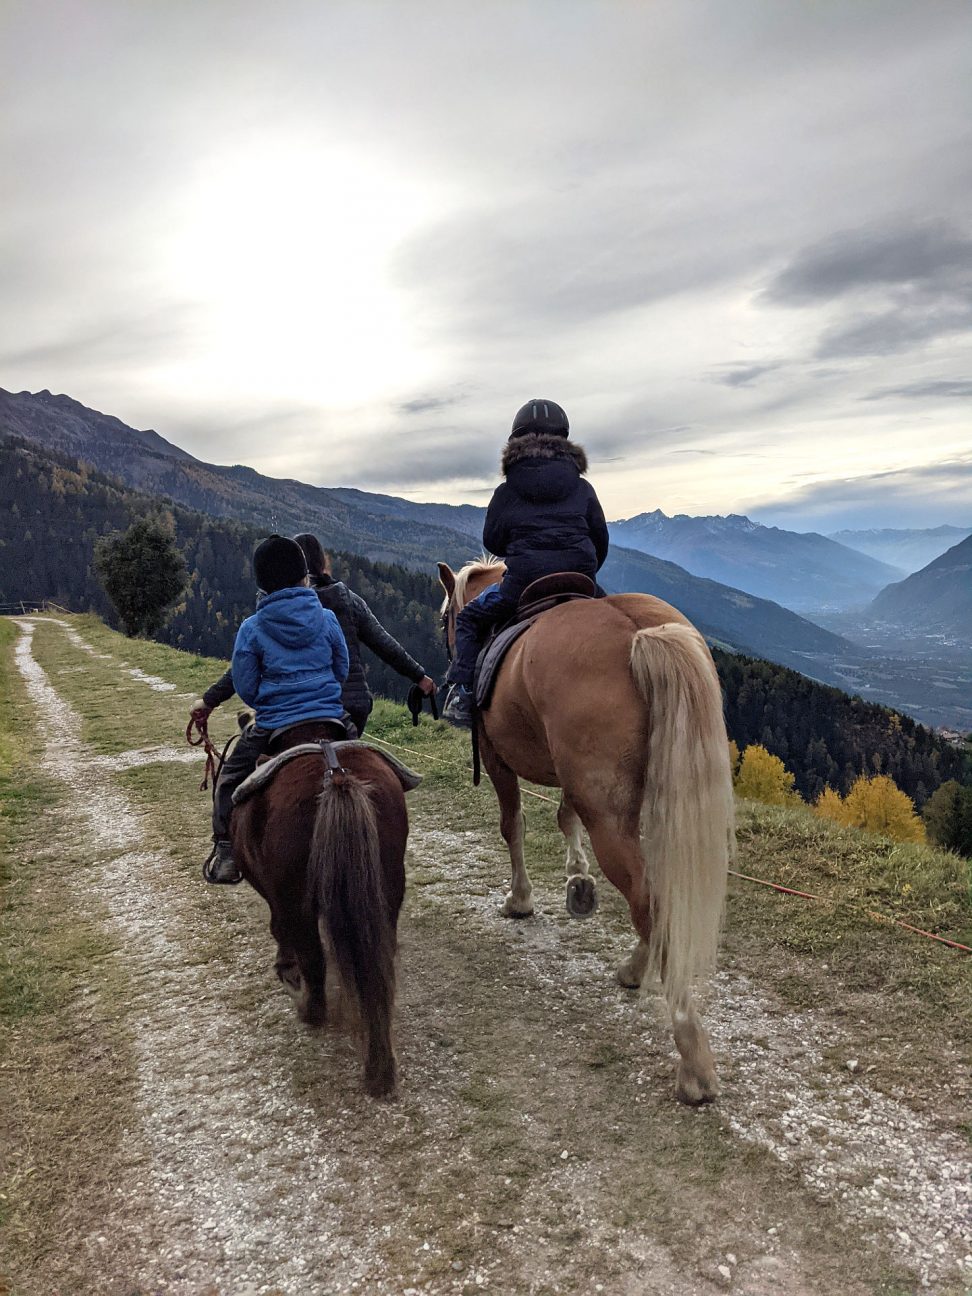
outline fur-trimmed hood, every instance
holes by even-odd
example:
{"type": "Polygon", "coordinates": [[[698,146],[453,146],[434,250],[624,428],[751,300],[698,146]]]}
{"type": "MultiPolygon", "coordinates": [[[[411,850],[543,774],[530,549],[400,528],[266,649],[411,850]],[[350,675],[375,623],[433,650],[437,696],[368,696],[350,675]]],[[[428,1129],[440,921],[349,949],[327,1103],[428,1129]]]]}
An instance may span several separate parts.
{"type": "Polygon", "coordinates": [[[509,440],[504,448],[501,461],[501,470],[504,476],[508,476],[509,470],[517,464],[529,459],[540,460],[561,460],[571,462],[580,474],[586,473],[588,465],[585,451],[581,446],[560,435],[545,433],[530,433],[509,440]]]}

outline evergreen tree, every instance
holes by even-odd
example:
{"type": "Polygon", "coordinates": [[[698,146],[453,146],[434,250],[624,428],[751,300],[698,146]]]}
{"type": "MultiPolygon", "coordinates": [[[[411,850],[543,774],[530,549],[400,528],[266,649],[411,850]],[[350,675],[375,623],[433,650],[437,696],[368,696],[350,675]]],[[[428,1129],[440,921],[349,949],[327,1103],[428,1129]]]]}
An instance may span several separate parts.
{"type": "Polygon", "coordinates": [[[940,786],[928,801],[923,810],[923,817],[929,839],[944,849],[951,850],[967,858],[972,858],[972,789],[963,787],[954,780],[950,780],[940,786]]]}
{"type": "Polygon", "coordinates": [[[124,532],[111,535],[100,540],[95,549],[95,566],[104,589],[119,614],[126,634],[130,637],[157,630],[164,620],[166,611],[182,593],[188,582],[186,564],[173,536],[171,520],[158,517],[140,519],[124,532]]]}

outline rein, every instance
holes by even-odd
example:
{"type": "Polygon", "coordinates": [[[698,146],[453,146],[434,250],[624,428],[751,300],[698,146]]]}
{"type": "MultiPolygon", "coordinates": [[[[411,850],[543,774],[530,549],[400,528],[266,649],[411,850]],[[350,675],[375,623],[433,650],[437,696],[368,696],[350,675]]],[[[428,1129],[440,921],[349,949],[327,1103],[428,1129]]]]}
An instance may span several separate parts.
{"type": "MultiPolygon", "coordinates": [[[[418,727],[423,706],[426,700],[426,696],[416,683],[409,690],[407,697],[407,707],[411,714],[413,727],[418,727]]],[[[434,691],[427,698],[433,719],[439,720],[439,709],[434,691]]]]}
{"type": "Polygon", "coordinates": [[[216,784],[230,748],[239,736],[238,732],[228,739],[221,752],[214,745],[208,733],[208,719],[198,720],[191,718],[186,729],[186,741],[192,747],[203,747],[206,759],[203,779],[200,785],[200,790],[207,790],[212,779],[212,796],[215,800],[216,784]]]}

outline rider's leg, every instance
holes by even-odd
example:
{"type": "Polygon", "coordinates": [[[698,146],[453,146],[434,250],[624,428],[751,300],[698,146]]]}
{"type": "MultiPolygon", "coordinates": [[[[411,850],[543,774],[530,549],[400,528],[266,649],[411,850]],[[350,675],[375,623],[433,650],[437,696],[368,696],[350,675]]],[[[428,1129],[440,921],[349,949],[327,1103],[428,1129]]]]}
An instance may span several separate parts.
{"type": "Polygon", "coordinates": [[[355,731],[354,737],[359,738],[363,735],[371,710],[370,706],[357,706],[347,711],[344,718],[349,719],[354,726],[355,731]]]}
{"type": "Polygon", "coordinates": [[[472,687],[477,658],[492,627],[515,609],[515,603],[504,593],[500,585],[493,585],[467,604],[458,614],[456,623],[454,656],[447,677],[447,682],[468,688],[472,687]]]}
{"type": "Polygon", "coordinates": [[[458,727],[470,728],[472,720],[472,694],[477,658],[492,628],[515,611],[515,601],[498,586],[494,584],[467,605],[457,614],[454,655],[446,680],[451,686],[442,712],[443,718],[458,727]]]}
{"type": "Polygon", "coordinates": [[[222,768],[215,790],[212,821],[215,855],[205,873],[206,881],[229,883],[240,881],[241,876],[233,859],[229,838],[229,824],[233,808],[232,793],[255,768],[258,758],[266,749],[270,733],[251,724],[241,735],[222,768]]]}

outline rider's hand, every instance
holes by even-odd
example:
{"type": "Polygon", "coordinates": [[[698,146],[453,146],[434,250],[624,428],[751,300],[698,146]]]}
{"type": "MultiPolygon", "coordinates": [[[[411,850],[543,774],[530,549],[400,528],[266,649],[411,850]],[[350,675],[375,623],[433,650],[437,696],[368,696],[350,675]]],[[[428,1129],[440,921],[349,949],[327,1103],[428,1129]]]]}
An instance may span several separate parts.
{"type": "Polygon", "coordinates": [[[207,720],[213,709],[205,704],[202,698],[199,698],[194,701],[190,710],[190,714],[191,720],[197,723],[201,723],[207,720]]]}
{"type": "Polygon", "coordinates": [[[433,679],[427,676],[423,676],[418,685],[424,695],[428,696],[437,692],[437,687],[433,679]]]}

